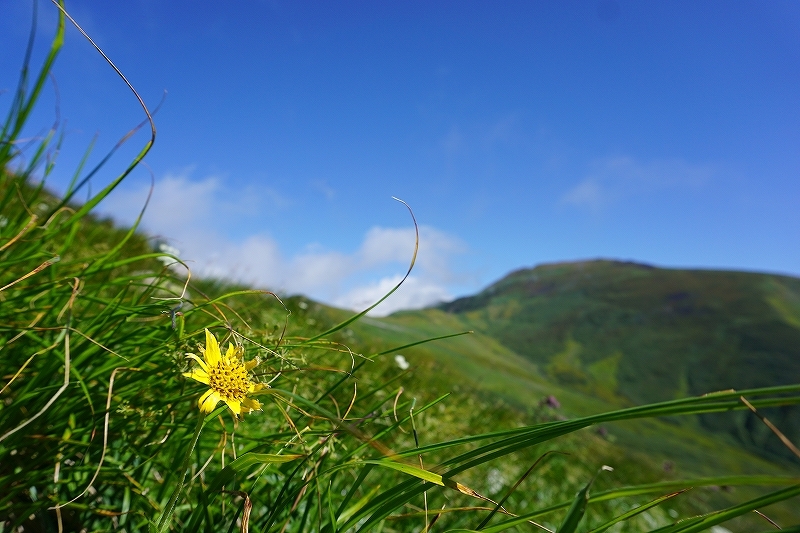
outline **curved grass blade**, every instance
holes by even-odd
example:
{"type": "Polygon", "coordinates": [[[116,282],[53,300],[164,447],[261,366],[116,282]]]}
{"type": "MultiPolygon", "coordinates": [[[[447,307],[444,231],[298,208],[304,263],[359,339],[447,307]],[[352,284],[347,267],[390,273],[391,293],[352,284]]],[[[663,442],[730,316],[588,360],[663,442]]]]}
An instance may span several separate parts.
{"type": "MultiPolygon", "coordinates": [[[[66,17],[73,25],[106,61],[132,92],[144,111],[150,126],[151,133],[150,138],[142,149],[134,158],[123,172],[109,184],[77,210],[67,221],[67,227],[72,222],[81,218],[87,214],[137,167],[155,143],[156,130],[152,115],[144,101],[136,90],[121,71],[64,8],[62,0],[50,0],[59,10],[62,18],[66,17]]],[[[126,135],[120,143],[124,142],[130,136],[126,135]]]]}
{"type": "Polygon", "coordinates": [[[453,447],[485,440],[500,439],[491,444],[466,453],[447,461],[443,465],[457,464],[468,459],[505,447],[511,447],[500,456],[525,447],[571,433],[592,425],[617,421],[673,415],[689,415],[747,409],[739,399],[739,395],[756,396],[771,396],[781,394],[793,395],[750,401],[756,407],[768,407],[800,404],[800,384],[795,384],[713,394],[628,408],[568,420],[552,422],[465,437],[405,450],[397,453],[402,457],[438,451],[453,447]]]}
{"type": "Polygon", "coordinates": [[[405,205],[411,215],[415,230],[415,245],[414,250],[410,264],[403,278],[390,290],[376,302],[367,308],[353,316],[327,330],[305,341],[309,343],[329,335],[337,331],[358,320],[384,301],[390,296],[406,281],[414,267],[419,247],[419,227],[411,207],[404,201],[395,197],[391,197],[395,200],[405,205]]]}

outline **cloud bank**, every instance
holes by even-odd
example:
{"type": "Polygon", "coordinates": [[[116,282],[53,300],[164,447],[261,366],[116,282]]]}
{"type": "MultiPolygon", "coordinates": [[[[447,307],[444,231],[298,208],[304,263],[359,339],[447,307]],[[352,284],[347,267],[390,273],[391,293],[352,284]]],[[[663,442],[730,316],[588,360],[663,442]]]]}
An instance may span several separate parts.
{"type": "MultiPolygon", "coordinates": [[[[366,232],[357,249],[349,253],[309,245],[298,253],[287,256],[273,237],[264,233],[254,233],[238,238],[231,237],[234,232],[220,221],[240,219],[247,207],[236,201],[228,202],[220,180],[212,176],[193,181],[185,174],[168,175],[157,181],[150,203],[142,220],[142,226],[149,233],[166,241],[180,251],[179,257],[188,262],[194,274],[225,278],[286,294],[303,294],[325,303],[360,311],[376,301],[402,279],[413,253],[415,236],[414,227],[399,228],[373,227],[366,232]]],[[[402,309],[419,308],[453,298],[447,287],[460,278],[452,269],[452,257],[466,251],[464,243],[456,237],[428,226],[420,226],[419,250],[414,271],[401,288],[371,313],[380,316],[402,309]]],[[[147,195],[149,185],[114,191],[101,205],[100,209],[122,223],[131,224],[137,217],[147,195]]],[[[247,199],[251,204],[281,206],[290,202],[272,191],[260,189],[247,199]]]]}

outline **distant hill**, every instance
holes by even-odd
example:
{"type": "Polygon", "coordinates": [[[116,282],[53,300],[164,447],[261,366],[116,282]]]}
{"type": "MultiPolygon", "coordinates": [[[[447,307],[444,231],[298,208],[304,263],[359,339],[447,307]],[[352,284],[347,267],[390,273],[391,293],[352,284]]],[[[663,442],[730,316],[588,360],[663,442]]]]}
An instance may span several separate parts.
{"type": "MultiPolygon", "coordinates": [[[[515,271],[477,294],[442,305],[438,308],[458,318],[463,325],[489,336],[537,365],[543,374],[561,385],[621,405],[647,403],[733,388],[739,389],[791,383],[800,380],[800,279],[786,276],[725,271],[663,269],[642,264],[600,260],[552,264],[515,271]]],[[[741,412],[727,416],[711,415],[701,420],[707,428],[728,433],[747,446],[783,456],[788,452],[756,417],[741,412]]],[[[786,408],[764,413],[796,443],[800,435],[800,408],[786,408]]]]}

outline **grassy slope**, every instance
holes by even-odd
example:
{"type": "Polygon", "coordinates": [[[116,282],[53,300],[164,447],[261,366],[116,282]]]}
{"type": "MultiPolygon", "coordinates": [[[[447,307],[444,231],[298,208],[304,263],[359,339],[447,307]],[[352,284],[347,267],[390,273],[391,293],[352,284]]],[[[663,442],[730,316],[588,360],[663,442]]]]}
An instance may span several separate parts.
{"type": "MultiPolygon", "coordinates": [[[[522,424],[562,416],[570,418],[615,409],[615,402],[601,399],[552,381],[536,364],[505,347],[492,337],[479,333],[452,338],[400,351],[417,369],[414,382],[408,385],[413,393],[428,393],[431,397],[444,392],[453,392],[448,406],[452,408],[478,397],[478,406],[471,406],[484,414],[460,430],[475,433],[503,425],[491,415],[505,410],[506,420],[515,419],[522,424]],[[563,406],[553,410],[539,403],[547,395],[554,395],[563,406]]],[[[707,431],[690,418],[677,425],[674,420],[648,420],[616,423],[603,429],[607,431],[604,441],[596,431],[585,430],[566,442],[556,442],[554,448],[582,455],[587,465],[607,462],[618,469],[614,483],[640,476],[651,480],[727,474],[800,474],[798,464],[770,461],[742,448],[734,439],[707,431]]],[[[387,345],[401,345],[415,340],[464,330],[464,324],[458,316],[433,309],[416,312],[405,312],[381,319],[367,318],[353,327],[357,338],[383,339],[387,345]]],[[[698,508],[716,506],[727,500],[730,495],[712,489],[695,492],[688,503],[698,508]]],[[[772,512],[785,519],[792,515],[791,505],[772,512]]],[[[743,497],[749,490],[740,489],[735,497],[743,497]]]]}
{"type": "MultiPolygon", "coordinates": [[[[505,347],[492,338],[480,333],[440,341],[403,352],[412,364],[423,367],[427,373],[426,384],[433,393],[451,391],[459,392],[470,391],[486,399],[500,399],[513,409],[532,419],[545,413],[555,416],[581,416],[610,410],[620,407],[611,402],[551,381],[535,364],[505,347]],[[563,407],[555,410],[539,405],[547,395],[554,395],[563,407]]],[[[618,440],[625,448],[638,449],[661,461],[670,461],[688,473],[704,475],[726,471],[733,473],[754,473],[758,471],[780,472],[785,466],[752,456],[732,439],[705,431],[689,419],[680,425],[671,420],[630,422],[603,429],[609,432],[609,440],[618,440]]],[[[420,338],[456,331],[460,325],[458,318],[438,310],[402,313],[383,319],[366,319],[354,328],[373,338],[383,338],[394,344],[402,344],[420,338]]]]}

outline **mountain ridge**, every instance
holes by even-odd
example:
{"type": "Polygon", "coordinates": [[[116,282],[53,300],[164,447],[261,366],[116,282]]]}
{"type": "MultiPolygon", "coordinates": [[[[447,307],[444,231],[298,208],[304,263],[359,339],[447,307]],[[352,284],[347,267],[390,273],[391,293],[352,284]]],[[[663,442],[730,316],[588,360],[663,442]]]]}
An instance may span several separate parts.
{"type": "MultiPolygon", "coordinates": [[[[793,382],[800,378],[800,279],[785,275],[698,269],[668,269],[640,263],[604,260],[553,263],[515,270],[476,294],[434,307],[458,318],[463,325],[496,339],[503,345],[538,365],[544,374],[557,383],[623,406],[659,401],[729,389],[742,389],[793,382]]],[[[731,434],[747,447],[785,456],[787,451],[771,438],[769,430],[750,413],[702,418],[702,424],[713,431],[731,434]]],[[[800,437],[800,409],[786,408],[768,412],[769,418],[794,440],[800,437]]]]}

